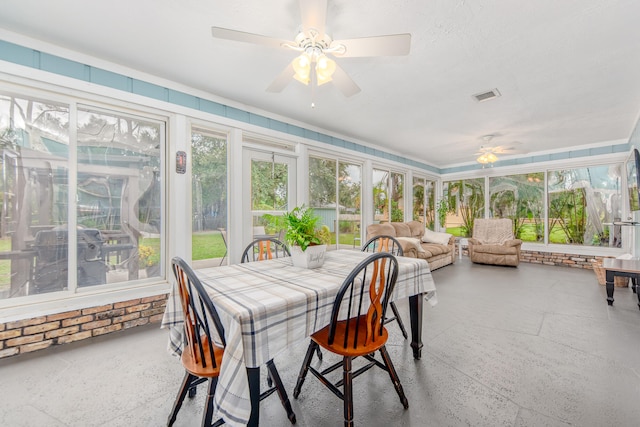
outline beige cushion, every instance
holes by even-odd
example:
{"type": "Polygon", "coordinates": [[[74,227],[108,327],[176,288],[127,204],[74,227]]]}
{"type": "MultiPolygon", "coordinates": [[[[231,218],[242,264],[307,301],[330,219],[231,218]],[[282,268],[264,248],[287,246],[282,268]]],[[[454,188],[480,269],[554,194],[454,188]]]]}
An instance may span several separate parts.
{"type": "Polygon", "coordinates": [[[475,238],[484,244],[495,244],[500,245],[507,241],[514,240],[512,224],[512,220],[507,218],[495,218],[493,219],[478,219],[474,220],[473,238],[475,238]]]}
{"type": "Polygon", "coordinates": [[[426,243],[439,243],[437,244],[447,245],[452,235],[450,233],[434,232],[426,228],[421,240],[426,243]]]}
{"type": "Polygon", "coordinates": [[[445,246],[440,244],[428,243],[422,243],[423,250],[427,251],[425,252],[430,252],[432,256],[434,256],[449,252],[450,250],[449,246],[445,246]]]}
{"type": "Polygon", "coordinates": [[[407,247],[408,248],[414,248],[419,252],[425,252],[424,248],[421,246],[420,241],[419,239],[410,237],[396,237],[397,240],[402,244],[403,248],[407,247]]]}
{"type": "Polygon", "coordinates": [[[402,222],[393,222],[390,224],[394,227],[395,231],[395,236],[398,237],[411,237],[411,230],[407,224],[402,222]]]}
{"type": "Polygon", "coordinates": [[[379,224],[372,224],[367,226],[367,240],[377,236],[384,235],[388,235],[393,237],[397,237],[396,236],[395,228],[391,224],[387,223],[383,223],[379,224]]]}
{"type": "Polygon", "coordinates": [[[419,239],[423,236],[425,227],[424,224],[418,221],[412,221],[405,223],[409,226],[411,233],[411,237],[417,238],[419,239]]]}

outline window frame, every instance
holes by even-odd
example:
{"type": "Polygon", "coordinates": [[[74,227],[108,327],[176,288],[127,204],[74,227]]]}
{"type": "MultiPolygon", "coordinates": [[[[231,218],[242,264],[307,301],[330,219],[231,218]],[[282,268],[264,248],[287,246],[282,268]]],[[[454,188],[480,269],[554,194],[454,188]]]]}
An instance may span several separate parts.
{"type": "MultiPolygon", "coordinates": [[[[167,186],[170,177],[167,157],[170,141],[169,132],[173,118],[171,114],[160,109],[131,104],[94,93],[88,93],[82,90],[68,89],[52,84],[36,84],[30,85],[31,81],[21,84],[6,78],[5,74],[0,73],[0,91],[10,96],[42,102],[69,106],[69,155],[67,177],[69,181],[67,217],[69,223],[77,224],[77,205],[76,201],[78,164],[77,163],[77,115],[79,109],[87,109],[93,112],[124,116],[156,123],[161,127],[160,172],[162,174],[160,195],[161,219],[161,240],[162,264],[168,272],[167,251],[168,244],[167,222],[166,218],[168,213],[167,186]]],[[[69,276],[67,289],[52,292],[0,299],[1,322],[25,318],[25,313],[30,317],[55,313],[65,310],[109,303],[120,300],[157,295],[167,291],[169,286],[165,271],[160,277],[124,281],[84,287],[77,286],[77,279],[75,274],[69,276]]],[[[77,271],[77,245],[68,245],[68,271],[77,271]]],[[[70,227],[67,241],[77,241],[76,227],[70,227]]]]}

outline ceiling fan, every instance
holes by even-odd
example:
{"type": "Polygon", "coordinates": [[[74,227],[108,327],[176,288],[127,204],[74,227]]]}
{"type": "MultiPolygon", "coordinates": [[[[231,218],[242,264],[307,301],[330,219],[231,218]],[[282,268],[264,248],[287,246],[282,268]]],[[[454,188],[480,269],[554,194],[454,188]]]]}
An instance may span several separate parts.
{"type": "Polygon", "coordinates": [[[517,141],[513,141],[507,145],[497,145],[491,143],[492,139],[500,135],[496,134],[491,134],[482,136],[483,143],[475,154],[477,157],[476,161],[484,165],[493,163],[499,160],[498,155],[510,155],[527,153],[527,151],[517,148],[523,144],[517,141]]]}
{"type": "Polygon", "coordinates": [[[349,76],[332,58],[387,56],[408,55],[410,48],[411,34],[397,34],[338,40],[334,40],[325,30],[327,7],[327,0],[299,0],[302,20],[302,24],[297,35],[293,41],[272,38],[267,36],[212,26],[212,34],[214,38],[223,39],[256,44],[269,47],[289,49],[299,54],[275,79],[266,90],[270,92],[281,92],[293,78],[306,85],[319,86],[331,81],[347,98],[361,91],[359,87],[349,76]]]}

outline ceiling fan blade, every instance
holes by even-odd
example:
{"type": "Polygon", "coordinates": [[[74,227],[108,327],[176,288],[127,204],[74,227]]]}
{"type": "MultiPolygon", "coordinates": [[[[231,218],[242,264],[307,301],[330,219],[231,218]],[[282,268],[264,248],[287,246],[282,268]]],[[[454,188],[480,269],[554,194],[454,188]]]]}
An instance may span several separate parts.
{"type": "Polygon", "coordinates": [[[292,79],[295,73],[292,63],[290,63],[275,79],[269,86],[266,90],[269,92],[275,92],[273,93],[281,92],[288,84],[292,79]]]}
{"type": "Polygon", "coordinates": [[[346,50],[343,54],[337,52],[333,55],[341,57],[359,57],[382,56],[397,56],[408,55],[410,50],[411,34],[401,34],[377,36],[340,40],[334,40],[331,44],[332,48],[338,45],[344,46],[346,50]]]}
{"type": "Polygon", "coordinates": [[[283,44],[291,44],[295,45],[295,43],[287,40],[283,40],[261,35],[239,31],[217,27],[212,27],[212,36],[216,38],[249,43],[276,48],[283,47],[283,44]]]}
{"type": "Polygon", "coordinates": [[[327,0],[299,0],[300,10],[301,10],[302,26],[303,31],[306,31],[312,28],[319,32],[320,37],[324,37],[327,8],[327,0]]]}
{"type": "Polygon", "coordinates": [[[361,90],[355,82],[351,78],[341,67],[336,64],[336,68],[334,73],[332,76],[332,81],[335,86],[342,92],[345,97],[349,97],[354,95],[360,92],[361,90]]]}

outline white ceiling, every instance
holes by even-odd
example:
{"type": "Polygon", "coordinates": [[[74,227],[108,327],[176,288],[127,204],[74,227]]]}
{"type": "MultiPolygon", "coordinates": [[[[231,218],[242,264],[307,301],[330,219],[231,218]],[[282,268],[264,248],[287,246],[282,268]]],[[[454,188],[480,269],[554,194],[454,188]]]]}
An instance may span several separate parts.
{"type": "Polygon", "coordinates": [[[327,29],[335,40],[395,33],[412,33],[411,52],[407,57],[343,58],[336,60],[363,91],[347,99],[331,84],[317,88],[314,110],[310,108],[311,89],[293,80],[280,94],[264,91],[296,54],[291,51],[211,38],[211,25],[292,40],[301,22],[298,0],[134,0],[87,1],[83,0],[1,0],[0,28],[139,70],[328,131],[356,141],[378,145],[393,152],[440,167],[473,161],[485,134],[497,134],[492,143],[507,146],[517,141],[524,151],[566,151],[574,147],[628,139],[640,112],[640,0],[328,0],[327,29]],[[503,96],[479,104],[471,95],[497,88],[503,96]]]}

